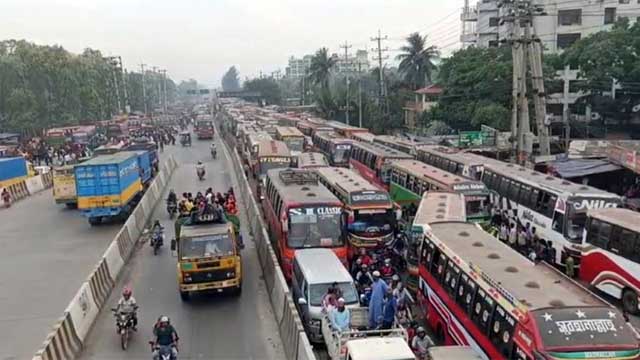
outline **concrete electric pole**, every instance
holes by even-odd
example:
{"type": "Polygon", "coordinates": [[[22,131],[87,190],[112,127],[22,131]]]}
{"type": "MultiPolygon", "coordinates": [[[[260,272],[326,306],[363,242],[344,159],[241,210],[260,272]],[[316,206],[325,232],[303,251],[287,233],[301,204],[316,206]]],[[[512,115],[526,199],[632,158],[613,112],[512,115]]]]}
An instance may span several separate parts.
{"type": "Polygon", "coordinates": [[[374,60],[378,61],[379,69],[379,98],[378,102],[380,107],[384,107],[385,103],[384,99],[385,95],[384,77],[383,68],[383,61],[388,59],[388,55],[383,57],[382,53],[388,51],[388,48],[382,48],[381,44],[383,40],[387,40],[387,36],[382,37],[379,29],[378,31],[378,36],[371,38],[371,41],[377,42],[377,48],[372,49],[372,51],[376,51],[378,55],[374,60]]]}
{"type": "Polygon", "coordinates": [[[123,85],[124,105],[124,111],[127,115],[130,111],[130,104],[128,95],[127,82],[127,75],[125,69],[124,69],[121,56],[117,56],[116,58],[117,58],[119,65],[119,69],[121,73],[123,85]]]}
{"type": "Polygon", "coordinates": [[[146,64],[140,64],[141,70],[141,77],[142,89],[143,103],[145,116],[147,116],[148,112],[146,98],[146,94],[145,75],[145,71],[144,66],[145,68],[146,64]]]}
{"type": "Polygon", "coordinates": [[[348,51],[352,46],[345,42],[344,45],[339,46],[344,49],[344,69],[346,69],[345,73],[346,77],[345,76],[346,82],[346,88],[345,111],[345,121],[348,126],[350,122],[349,120],[350,104],[349,98],[350,96],[350,90],[349,73],[350,69],[349,65],[349,56],[348,51]]]}

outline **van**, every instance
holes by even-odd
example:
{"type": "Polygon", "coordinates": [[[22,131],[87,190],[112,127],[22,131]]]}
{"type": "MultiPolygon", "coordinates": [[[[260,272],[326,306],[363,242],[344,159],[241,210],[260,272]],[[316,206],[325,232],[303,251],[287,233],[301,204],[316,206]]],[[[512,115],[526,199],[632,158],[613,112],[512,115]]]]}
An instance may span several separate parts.
{"type": "Polygon", "coordinates": [[[416,356],[404,339],[400,337],[379,337],[377,338],[362,338],[351,340],[346,343],[346,353],[340,358],[347,360],[415,360],[416,356]]]}
{"type": "Polygon", "coordinates": [[[322,343],[323,339],[321,328],[322,320],[322,300],[329,287],[335,282],[342,293],[346,306],[350,308],[359,307],[358,295],[353,278],[332,250],[323,248],[297,250],[294,256],[291,287],[296,304],[306,332],[311,342],[322,343]]]}
{"type": "Polygon", "coordinates": [[[474,351],[471,347],[465,346],[436,346],[428,349],[428,358],[432,360],[481,360],[482,358],[479,354],[474,351]]]}

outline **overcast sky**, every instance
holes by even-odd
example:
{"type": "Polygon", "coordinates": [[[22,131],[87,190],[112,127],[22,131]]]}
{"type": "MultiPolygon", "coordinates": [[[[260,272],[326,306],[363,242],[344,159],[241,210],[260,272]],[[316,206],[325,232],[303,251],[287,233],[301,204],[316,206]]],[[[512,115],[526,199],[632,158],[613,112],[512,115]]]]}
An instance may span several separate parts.
{"type": "Polygon", "coordinates": [[[289,57],[311,53],[325,45],[332,52],[345,53],[338,47],[346,41],[354,46],[350,49],[370,49],[376,45],[369,40],[380,31],[390,39],[385,42],[390,58],[395,57],[405,35],[415,31],[430,35],[434,43],[443,48],[443,53],[447,54],[459,47],[460,22],[459,15],[464,0],[153,0],[0,0],[0,39],[25,39],[41,44],[58,44],[73,52],[79,52],[88,47],[101,50],[107,55],[121,55],[126,68],[138,68],[141,62],[167,69],[173,79],[181,80],[191,78],[210,85],[219,86],[220,78],[229,66],[236,65],[243,77],[285,68],[289,57]]]}

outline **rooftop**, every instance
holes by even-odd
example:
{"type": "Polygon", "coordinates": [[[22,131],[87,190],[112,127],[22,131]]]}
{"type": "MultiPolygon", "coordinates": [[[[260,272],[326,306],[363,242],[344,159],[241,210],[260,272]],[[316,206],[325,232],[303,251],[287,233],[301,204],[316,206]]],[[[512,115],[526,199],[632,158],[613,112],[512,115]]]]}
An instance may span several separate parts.
{"type": "Polygon", "coordinates": [[[330,249],[324,248],[312,248],[310,249],[304,249],[296,250],[295,257],[300,265],[301,270],[304,274],[304,277],[309,284],[329,284],[335,282],[352,282],[353,278],[338,258],[336,254],[330,249]],[[314,270],[322,270],[320,271],[312,271],[314,270]]]}
{"type": "Polygon", "coordinates": [[[589,210],[588,215],[609,223],[617,225],[629,230],[640,233],[640,213],[629,209],[619,208],[602,208],[598,209],[589,210]]]}
{"type": "Polygon", "coordinates": [[[328,161],[322,153],[310,152],[301,153],[298,157],[298,167],[302,169],[302,168],[313,167],[318,167],[329,166],[328,161]]]}
{"type": "Polygon", "coordinates": [[[259,157],[275,156],[284,157],[291,156],[290,152],[287,146],[284,142],[273,140],[262,140],[258,142],[259,149],[258,152],[259,157]]]}
{"type": "Polygon", "coordinates": [[[354,147],[370,152],[377,156],[382,156],[387,158],[402,159],[413,159],[412,155],[399,151],[387,146],[381,144],[364,142],[360,141],[354,142],[354,147]]]}
{"type": "Polygon", "coordinates": [[[453,221],[466,222],[466,208],[463,195],[451,192],[444,192],[430,191],[424,193],[414,219],[413,223],[419,225],[429,225],[441,222],[451,222],[453,221]]]}
{"type": "Polygon", "coordinates": [[[273,184],[284,201],[299,203],[312,203],[317,204],[340,203],[339,199],[317,180],[317,176],[313,170],[294,169],[288,168],[286,169],[272,169],[267,172],[268,179],[273,184]],[[314,182],[311,177],[316,180],[314,182]]]}
{"type": "Polygon", "coordinates": [[[419,94],[432,95],[441,95],[443,92],[443,88],[437,84],[433,84],[426,87],[417,90],[413,93],[419,94]]]}
{"type": "Polygon", "coordinates": [[[95,165],[114,164],[118,164],[123,162],[133,157],[137,156],[138,152],[130,151],[124,151],[116,153],[113,154],[99,155],[81,164],[82,166],[87,165],[95,165]]]}
{"type": "Polygon", "coordinates": [[[350,169],[334,167],[326,167],[322,168],[319,168],[315,170],[319,175],[322,178],[326,181],[336,185],[338,187],[349,193],[359,191],[381,191],[381,189],[369,182],[356,172],[350,169]]]}

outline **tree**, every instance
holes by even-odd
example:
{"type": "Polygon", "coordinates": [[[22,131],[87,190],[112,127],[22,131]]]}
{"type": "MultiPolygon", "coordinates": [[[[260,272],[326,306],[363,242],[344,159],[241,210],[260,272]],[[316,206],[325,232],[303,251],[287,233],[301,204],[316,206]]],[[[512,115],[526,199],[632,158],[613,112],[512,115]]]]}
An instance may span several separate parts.
{"type": "Polygon", "coordinates": [[[271,104],[280,105],[282,102],[282,93],[280,88],[277,82],[272,78],[256,78],[244,82],[243,87],[245,91],[260,92],[267,105],[273,105],[271,104]]]}
{"type": "Polygon", "coordinates": [[[222,78],[222,86],[224,91],[239,91],[240,89],[239,73],[235,66],[231,66],[227,71],[222,78]]]}
{"type": "Polygon", "coordinates": [[[336,63],[336,59],[328,55],[328,49],[324,47],[316,51],[316,52],[311,61],[309,72],[309,78],[314,85],[319,85],[323,91],[329,90],[329,83],[331,72],[336,63]]]}
{"type": "Polygon", "coordinates": [[[484,104],[480,103],[476,106],[470,123],[474,125],[478,128],[482,125],[489,126],[499,130],[506,131],[510,129],[511,123],[511,111],[500,104],[489,102],[484,104]]]}
{"type": "Polygon", "coordinates": [[[427,36],[422,36],[417,32],[411,34],[406,38],[407,44],[399,49],[404,52],[396,56],[396,60],[400,60],[399,67],[399,71],[403,76],[405,82],[411,84],[414,90],[427,85],[432,82],[432,75],[435,68],[433,60],[439,56],[439,52],[436,46],[427,46],[427,36]]]}

